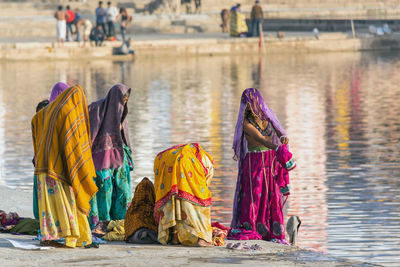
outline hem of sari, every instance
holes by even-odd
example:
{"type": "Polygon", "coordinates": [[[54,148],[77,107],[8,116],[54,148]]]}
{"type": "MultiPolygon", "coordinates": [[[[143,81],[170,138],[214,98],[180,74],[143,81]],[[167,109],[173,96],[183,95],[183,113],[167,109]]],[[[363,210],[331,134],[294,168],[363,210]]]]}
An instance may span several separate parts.
{"type": "MultiPolygon", "coordinates": [[[[46,169],[42,168],[44,169],[37,170],[34,171],[34,175],[38,176],[44,174],[46,174],[46,176],[57,181],[63,182],[68,185],[71,186],[72,186],[64,177],[64,176],[58,174],[47,169],[46,170],[48,171],[43,171],[46,169]]],[[[91,208],[90,203],[89,204],[89,208],[85,208],[77,206],[77,209],[87,216],[89,216],[91,208]]],[[[96,190],[96,191],[89,195],[91,200],[94,196],[95,196],[98,190],[96,190]]],[[[77,194],[77,192],[73,192],[76,194],[77,194]]]]}
{"type": "Polygon", "coordinates": [[[195,196],[184,191],[179,190],[177,185],[173,185],[171,189],[166,195],[156,202],[155,207],[155,211],[157,211],[165,205],[171,198],[173,196],[180,199],[184,200],[196,205],[204,207],[208,207],[212,206],[212,199],[211,197],[207,199],[202,199],[195,196]]]}

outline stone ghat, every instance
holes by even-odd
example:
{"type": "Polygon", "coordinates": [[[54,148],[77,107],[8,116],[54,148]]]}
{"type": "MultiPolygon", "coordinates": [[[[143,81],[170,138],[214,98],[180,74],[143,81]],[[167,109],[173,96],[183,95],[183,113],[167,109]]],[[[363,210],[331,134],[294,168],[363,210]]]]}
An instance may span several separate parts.
{"type": "MultiPolygon", "coordinates": [[[[260,53],[258,38],[231,38],[227,37],[211,38],[192,37],[192,38],[182,37],[177,37],[173,39],[165,39],[137,40],[132,42],[132,47],[135,52],[134,57],[177,56],[201,56],[224,55],[255,54],[260,53]]],[[[319,35],[319,40],[311,36],[299,36],[285,37],[281,39],[270,36],[265,36],[262,51],[263,54],[284,52],[287,53],[312,53],[353,51],[384,50],[395,50],[400,49],[400,36],[351,38],[345,34],[339,33],[327,33],[319,35]]],[[[116,50],[122,44],[119,42],[105,42],[104,46],[100,47],[89,47],[83,48],[77,43],[65,43],[64,48],[58,48],[55,43],[37,42],[27,42],[23,43],[14,43],[2,44],[0,50],[0,60],[71,60],[94,59],[108,59],[129,60],[133,59],[133,55],[116,55],[116,50]]]]}

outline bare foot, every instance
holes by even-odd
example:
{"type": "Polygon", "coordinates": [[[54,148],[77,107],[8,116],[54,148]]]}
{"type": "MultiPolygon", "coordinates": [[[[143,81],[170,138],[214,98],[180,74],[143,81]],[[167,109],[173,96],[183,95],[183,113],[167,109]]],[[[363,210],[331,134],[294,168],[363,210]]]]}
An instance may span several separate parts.
{"type": "Polygon", "coordinates": [[[199,238],[198,243],[197,243],[199,247],[209,247],[213,246],[211,243],[207,242],[204,240],[199,238]]]}

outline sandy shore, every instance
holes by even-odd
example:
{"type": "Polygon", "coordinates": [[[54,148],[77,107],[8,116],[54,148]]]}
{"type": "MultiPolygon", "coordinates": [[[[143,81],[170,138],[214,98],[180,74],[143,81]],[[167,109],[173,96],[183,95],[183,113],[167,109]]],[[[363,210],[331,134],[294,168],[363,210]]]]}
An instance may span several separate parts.
{"type": "MultiPolygon", "coordinates": [[[[135,245],[122,242],[111,242],[101,245],[99,249],[90,249],[78,248],[74,249],[58,248],[45,251],[29,251],[14,248],[5,238],[38,245],[38,241],[33,240],[33,236],[19,236],[0,233],[0,266],[42,266],[50,264],[57,266],[86,266],[90,265],[129,266],[216,266],[231,265],[260,266],[361,266],[373,266],[368,264],[364,264],[306,250],[295,247],[286,246],[263,241],[252,241],[247,243],[258,244],[264,248],[260,251],[230,250],[223,247],[201,248],[174,246],[135,245]]],[[[0,186],[0,210],[19,212],[19,216],[33,217],[32,208],[32,195],[29,193],[0,186]]]]}

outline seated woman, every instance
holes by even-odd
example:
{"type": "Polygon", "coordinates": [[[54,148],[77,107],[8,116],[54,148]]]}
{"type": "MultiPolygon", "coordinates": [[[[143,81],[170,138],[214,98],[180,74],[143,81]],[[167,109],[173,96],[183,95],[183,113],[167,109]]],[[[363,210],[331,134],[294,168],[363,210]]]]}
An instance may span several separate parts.
{"type": "Polygon", "coordinates": [[[134,196],[132,202],[129,207],[126,213],[125,218],[124,224],[125,232],[125,240],[127,243],[146,244],[158,243],[157,238],[157,225],[155,221],[153,213],[155,204],[155,192],[153,184],[146,176],[136,187],[134,196]]]}
{"type": "Polygon", "coordinates": [[[158,154],[155,159],[154,165],[156,198],[155,211],[155,217],[158,224],[158,239],[161,244],[179,244],[190,246],[212,246],[212,231],[210,214],[211,200],[211,193],[208,188],[210,182],[214,171],[213,160],[210,155],[201,148],[196,142],[192,144],[180,145],[172,147],[158,154]]]}
{"type": "Polygon", "coordinates": [[[287,166],[282,166],[279,160],[282,153],[288,154],[286,146],[288,139],[279,121],[273,111],[268,108],[258,90],[250,87],[244,91],[241,98],[241,103],[234,138],[233,146],[235,157],[238,161],[238,176],[235,195],[231,227],[236,229],[230,232],[229,239],[256,239],[273,240],[282,243],[288,243],[285,241],[282,194],[288,194],[288,170],[294,168],[293,160],[288,160],[287,166]]]}
{"type": "Polygon", "coordinates": [[[37,181],[38,210],[41,235],[41,243],[47,245],[56,245],[55,241],[64,238],[66,247],[86,246],[92,243],[91,234],[87,216],[90,209],[90,200],[97,191],[97,187],[92,178],[96,175],[92,158],[88,109],[83,89],[78,85],[66,90],[50,104],[38,112],[32,119],[32,134],[35,157],[35,173],[37,181]]]}
{"type": "Polygon", "coordinates": [[[90,223],[92,229],[96,231],[97,226],[102,222],[113,220],[121,220],[125,218],[127,207],[132,199],[131,182],[130,173],[133,169],[127,122],[126,118],[128,113],[127,103],[130,95],[131,89],[125,85],[117,84],[110,89],[106,97],[95,102],[89,105],[90,128],[92,143],[92,149],[93,159],[96,171],[95,181],[99,189],[96,195],[91,201],[90,223]]]}

